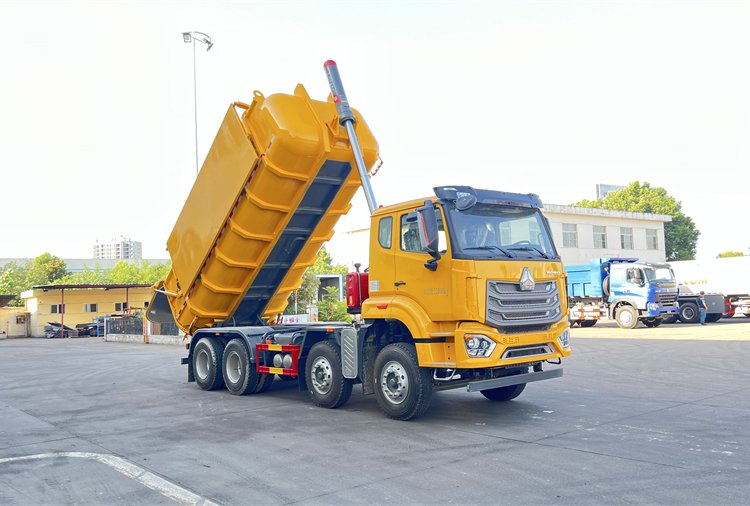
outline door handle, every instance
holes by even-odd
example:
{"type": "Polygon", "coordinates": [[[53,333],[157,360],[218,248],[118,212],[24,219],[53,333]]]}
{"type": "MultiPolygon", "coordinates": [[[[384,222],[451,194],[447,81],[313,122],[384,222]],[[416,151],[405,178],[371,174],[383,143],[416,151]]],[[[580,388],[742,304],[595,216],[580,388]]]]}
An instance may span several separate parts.
{"type": "Polygon", "coordinates": [[[406,282],[402,281],[396,281],[395,283],[394,281],[394,286],[397,286],[395,287],[406,285],[406,282]]]}

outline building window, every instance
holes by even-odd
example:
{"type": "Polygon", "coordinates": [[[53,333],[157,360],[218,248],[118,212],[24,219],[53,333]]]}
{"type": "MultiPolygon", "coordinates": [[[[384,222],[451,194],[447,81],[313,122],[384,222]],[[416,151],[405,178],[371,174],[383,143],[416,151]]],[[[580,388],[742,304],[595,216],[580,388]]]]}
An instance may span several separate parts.
{"type": "Polygon", "coordinates": [[[577,224],[562,224],[563,232],[563,247],[576,248],[578,247],[577,232],[577,224]]]}
{"type": "Polygon", "coordinates": [[[119,303],[115,303],[115,311],[118,312],[123,312],[127,310],[128,306],[127,302],[123,302],[119,303]]]}
{"type": "Polygon", "coordinates": [[[629,227],[620,227],[621,248],[625,250],[633,250],[633,229],[629,227]]]}
{"type": "Polygon", "coordinates": [[[600,249],[607,249],[607,245],[606,226],[599,226],[593,225],[593,231],[594,247],[600,249]]]}
{"type": "Polygon", "coordinates": [[[94,313],[98,312],[98,306],[95,302],[94,304],[84,304],[84,312],[87,313],[94,313]]]}
{"type": "Polygon", "coordinates": [[[647,249],[652,250],[658,250],[658,238],[656,229],[646,229],[646,239],[647,249]]]}
{"type": "Polygon", "coordinates": [[[51,314],[60,314],[65,312],[65,306],[63,303],[62,305],[58,304],[54,304],[52,305],[51,306],[51,314]]]}
{"type": "Polygon", "coordinates": [[[381,219],[379,223],[379,234],[378,238],[380,246],[386,249],[390,249],[392,240],[392,217],[386,217],[381,219]]]}

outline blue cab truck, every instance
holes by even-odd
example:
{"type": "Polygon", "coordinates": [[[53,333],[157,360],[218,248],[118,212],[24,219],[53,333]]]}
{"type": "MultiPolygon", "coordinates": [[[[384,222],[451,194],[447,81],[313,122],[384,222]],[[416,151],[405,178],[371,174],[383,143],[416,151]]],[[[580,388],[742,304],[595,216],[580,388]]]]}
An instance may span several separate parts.
{"type": "Polygon", "coordinates": [[[567,275],[567,287],[570,306],[570,316],[571,324],[578,324],[584,327],[593,326],[603,313],[615,320],[620,328],[633,329],[641,321],[648,327],[655,327],[661,324],[665,318],[678,314],[678,285],[669,264],[640,262],[635,258],[594,258],[588,264],[578,265],[566,265],[564,269],[567,275]]]}

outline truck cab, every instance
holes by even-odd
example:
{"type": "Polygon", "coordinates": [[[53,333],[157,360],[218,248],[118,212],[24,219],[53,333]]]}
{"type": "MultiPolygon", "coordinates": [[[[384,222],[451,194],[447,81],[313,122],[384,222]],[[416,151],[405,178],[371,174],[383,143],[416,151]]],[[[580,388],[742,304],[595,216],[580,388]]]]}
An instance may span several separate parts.
{"type": "Polygon", "coordinates": [[[369,292],[361,307],[362,318],[371,325],[383,327],[384,331],[374,333],[381,336],[396,324],[415,343],[420,367],[437,368],[449,375],[457,369],[465,380],[478,374],[477,368],[524,366],[569,355],[567,302],[562,265],[552,240],[549,225],[540,210],[542,205],[538,196],[477,189],[463,186],[435,187],[435,196],[426,200],[417,200],[376,210],[372,217],[370,249],[369,292]]]}
{"type": "Polygon", "coordinates": [[[612,258],[600,264],[605,273],[603,284],[605,292],[608,291],[608,299],[610,315],[622,328],[633,328],[640,319],[647,326],[654,327],[659,325],[663,318],[677,312],[677,283],[668,264],[652,263],[639,263],[636,259],[612,258]]]}

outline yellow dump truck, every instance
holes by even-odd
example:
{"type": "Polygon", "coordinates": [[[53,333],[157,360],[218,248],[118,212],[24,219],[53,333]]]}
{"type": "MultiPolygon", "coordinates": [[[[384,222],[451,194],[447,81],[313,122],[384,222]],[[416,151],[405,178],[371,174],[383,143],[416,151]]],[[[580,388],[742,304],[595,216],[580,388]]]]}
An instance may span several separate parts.
{"type": "Polygon", "coordinates": [[[391,418],[407,420],[425,413],[435,390],[463,387],[496,402],[516,398],[528,383],[562,376],[561,358],[570,355],[565,275],[537,196],[455,186],[436,187],[434,196],[378,208],[368,177],[378,157],[378,144],[360,114],[350,108],[334,61],[324,64],[332,92],[328,101],[315,101],[298,85],[293,95],[277,94],[265,97],[257,91],[251,104],[236,102],[230,107],[167,243],[173,270],[157,286],[147,314],[152,321],[175,322],[189,337],[188,378],[204,390],[226,388],[236,396],[267,391],[276,376],[297,381],[317,406],[335,408],[346,404],[355,384],[361,384],[364,394],[374,394],[382,410],[391,418]],[[275,324],[291,293],[300,286],[304,270],[314,263],[319,248],[331,238],[336,220],[349,210],[351,198],[362,186],[371,212],[370,269],[347,275],[347,298],[351,312],[362,313],[360,323],[275,324]]]}

